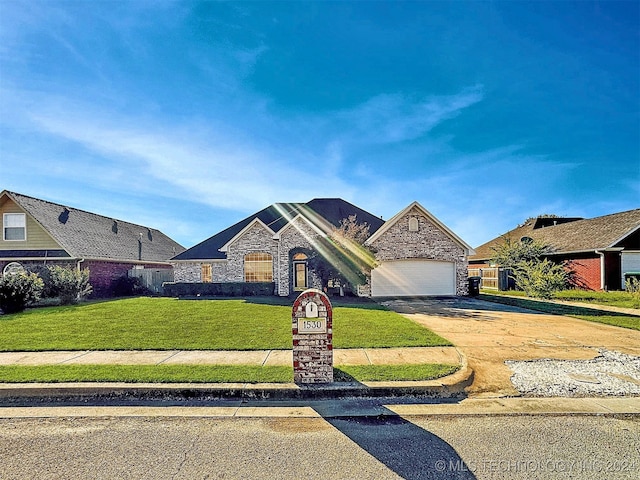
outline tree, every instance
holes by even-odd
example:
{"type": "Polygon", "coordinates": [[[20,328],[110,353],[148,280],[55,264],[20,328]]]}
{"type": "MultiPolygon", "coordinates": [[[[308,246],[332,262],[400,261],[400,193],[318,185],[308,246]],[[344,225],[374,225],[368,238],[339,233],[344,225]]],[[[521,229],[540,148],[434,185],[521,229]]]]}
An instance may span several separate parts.
{"type": "Polygon", "coordinates": [[[369,225],[365,222],[358,224],[356,214],[341,220],[339,226],[333,227],[328,236],[320,239],[313,252],[308,259],[308,265],[320,279],[323,289],[327,287],[330,281],[335,281],[344,286],[351,286],[364,283],[368,272],[375,266],[375,258],[372,251],[363,245],[369,235],[369,225]]]}
{"type": "Polygon", "coordinates": [[[496,247],[492,247],[494,254],[492,258],[492,262],[507,268],[513,268],[523,262],[530,261],[538,261],[546,254],[551,253],[551,247],[539,241],[526,237],[518,241],[514,241],[511,237],[503,236],[503,242],[496,247]]]}
{"type": "Polygon", "coordinates": [[[564,266],[542,258],[552,252],[552,248],[545,243],[526,237],[516,242],[509,237],[503,237],[503,243],[491,249],[495,252],[491,261],[511,270],[511,277],[516,281],[516,286],[524,291],[530,297],[551,298],[554,292],[565,288],[569,278],[569,274],[564,266]]]}
{"type": "Polygon", "coordinates": [[[30,304],[39,300],[43,287],[43,280],[35,273],[20,272],[18,273],[7,274],[0,278],[0,308],[5,314],[21,312],[30,304]]]}

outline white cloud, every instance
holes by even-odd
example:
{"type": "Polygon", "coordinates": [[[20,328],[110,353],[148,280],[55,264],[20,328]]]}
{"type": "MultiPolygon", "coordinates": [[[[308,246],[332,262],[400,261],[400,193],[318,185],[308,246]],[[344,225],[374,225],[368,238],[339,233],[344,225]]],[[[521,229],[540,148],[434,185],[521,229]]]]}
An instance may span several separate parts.
{"type": "Polygon", "coordinates": [[[377,96],[352,109],[340,112],[336,116],[338,120],[344,122],[348,129],[346,134],[354,136],[353,140],[377,143],[387,143],[400,142],[417,138],[425,134],[444,121],[458,115],[466,108],[482,100],[482,87],[476,86],[454,95],[444,96],[435,96],[417,100],[398,94],[393,95],[385,94],[377,96]]]}

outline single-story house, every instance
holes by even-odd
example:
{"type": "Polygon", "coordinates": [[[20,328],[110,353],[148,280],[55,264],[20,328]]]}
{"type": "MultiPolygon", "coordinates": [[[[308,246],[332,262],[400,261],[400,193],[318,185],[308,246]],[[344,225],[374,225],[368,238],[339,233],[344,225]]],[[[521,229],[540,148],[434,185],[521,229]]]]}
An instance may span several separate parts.
{"type": "Polygon", "coordinates": [[[325,239],[345,220],[354,215],[358,224],[366,223],[369,227],[369,235],[363,246],[376,257],[364,274],[364,280],[358,285],[351,285],[360,296],[466,295],[468,291],[467,256],[473,249],[416,201],[386,222],[380,218],[344,200],[337,198],[318,198],[305,203],[278,203],[265,208],[177,255],[173,258],[175,282],[207,282],[221,283],[242,282],[273,282],[273,294],[286,296],[310,287],[318,288],[322,286],[310,260],[317,253],[328,259],[334,258],[325,239]]]}
{"type": "Polygon", "coordinates": [[[640,272],[640,209],[636,209],[589,219],[552,217],[541,217],[527,220],[524,224],[476,248],[476,254],[469,257],[469,269],[490,267],[494,249],[508,238],[514,241],[530,238],[548,245],[552,252],[546,257],[558,263],[565,262],[572,274],[574,287],[590,290],[619,290],[625,288],[625,275],[640,272]]]}
{"type": "Polygon", "coordinates": [[[46,265],[57,265],[89,270],[94,296],[108,296],[113,281],[119,277],[127,275],[129,271],[149,269],[167,274],[167,280],[171,280],[172,266],[168,259],[185,250],[182,246],[158,230],[103,216],[5,190],[0,193],[0,212],[2,219],[2,238],[0,242],[0,275],[12,269],[46,265]]]}

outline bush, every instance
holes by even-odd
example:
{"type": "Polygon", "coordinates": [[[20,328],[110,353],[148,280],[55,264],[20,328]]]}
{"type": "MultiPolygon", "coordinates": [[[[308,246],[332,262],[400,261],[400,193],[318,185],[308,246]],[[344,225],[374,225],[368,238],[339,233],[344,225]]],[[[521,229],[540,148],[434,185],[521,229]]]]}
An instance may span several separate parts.
{"type": "Polygon", "coordinates": [[[224,297],[249,296],[269,296],[274,295],[275,284],[272,282],[253,282],[249,283],[241,282],[217,283],[199,283],[177,282],[164,283],[164,296],[173,297],[205,297],[220,296],[224,297]]]}
{"type": "Polygon", "coordinates": [[[87,296],[92,292],[92,288],[89,282],[89,269],[80,270],[65,268],[58,266],[48,266],[49,274],[49,279],[47,283],[47,292],[49,296],[60,298],[60,303],[64,305],[74,304],[79,300],[87,296]]]}
{"type": "Polygon", "coordinates": [[[546,259],[542,261],[524,261],[514,267],[514,276],[518,287],[525,291],[526,294],[531,297],[549,299],[553,297],[554,293],[565,288],[567,284],[567,272],[563,266],[546,259]]]}
{"type": "Polygon", "coordinates": [[[142,280],[138,277],[128,277],[126,274],[113,280],[110,286],[110,295],[116,297],[121,297],[140,296],[149,295],[151,292],[143,285],[142,280]]]}
{"type": "Polygon", "coordinates": [[[39,299],[44,285],[42,280],[36,273],[18,273],[6,275],[0,278],[0,308],[5,314],[14,313],[22,311],[30,304],[39,299]]]}
{"type": "Polygon", "coordinates": [[[633,294],[635,296],[640,297],[640,280],[634,277],[630,277],[626,279],[626,281],[625,290],[629,293],[633,294]]]}

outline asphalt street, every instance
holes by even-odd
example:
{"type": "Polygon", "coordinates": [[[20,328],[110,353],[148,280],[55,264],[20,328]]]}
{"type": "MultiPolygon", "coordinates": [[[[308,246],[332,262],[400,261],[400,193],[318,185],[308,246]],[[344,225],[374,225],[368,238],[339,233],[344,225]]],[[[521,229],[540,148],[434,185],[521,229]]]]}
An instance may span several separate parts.
{"type": "Polygon", "coordinates": [[[634,479],[640,477],[640,422],[637,416],[532,415],[516,416],[388,416],[371,417],[261,418],[136,417],[0,419],[0,478],[5,479],[107,479],[281,479],[285,478],[386,479],[503,479],[595,479],[634,479]]]}

